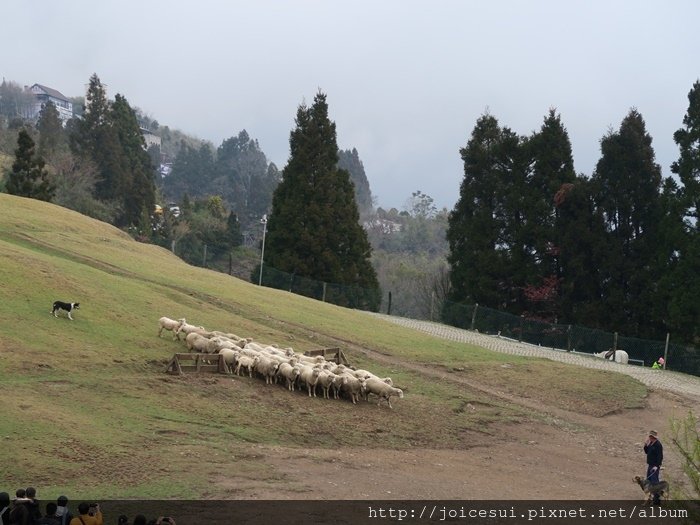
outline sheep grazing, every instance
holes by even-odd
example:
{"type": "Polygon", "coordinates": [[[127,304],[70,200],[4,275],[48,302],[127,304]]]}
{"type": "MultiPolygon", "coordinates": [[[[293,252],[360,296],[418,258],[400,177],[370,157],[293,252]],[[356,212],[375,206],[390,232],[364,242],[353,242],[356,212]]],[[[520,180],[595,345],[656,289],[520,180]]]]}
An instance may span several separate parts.
{"type": "Polygon", "coordinates": [[[393,408],[390,401],[390,396],[398,396],[400,399],[404,397],[403,391],[388,384],[381,380],[371,378],[361,382],[361,390],[367,394],[371,393],[377,395],[379,399],[378,398],[377,406],[379,406],[383,398],[387,401],[389,408],[393,408]]]}
{"type": "Polygon", "coordinates": [[[186,319],[184,318],[178,320],[174,320],[167,317],[161,317],[159,320],[159,326],[158,337],[160,337],[164,329],[168,330],[173,332],[173,340],[179,340],[179,329],[182,325],[186,323],[186,319]]]}

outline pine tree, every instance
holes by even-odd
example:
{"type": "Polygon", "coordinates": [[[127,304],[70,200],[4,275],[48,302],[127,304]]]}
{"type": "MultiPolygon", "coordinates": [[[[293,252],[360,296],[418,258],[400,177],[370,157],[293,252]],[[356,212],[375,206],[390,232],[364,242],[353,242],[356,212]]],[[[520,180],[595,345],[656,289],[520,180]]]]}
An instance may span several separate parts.
{"type": "Polygon", "coordinates": [[[106,97],[106,92],[97,75],[93,74],[90,79],[89,85],[86,97],[86,106],[83,118],[78,121],[70,137],[70,145],[73,153],[84,159],[92,161],[97,167],[98,174],[95,189],[96,196],[99,200],[117,202],[120,208],[123,204],[123,194],[128,185],[126,180],[129,176],[128,169],[128,163],[124,156],[117,132],[110,122],[109,115],[109,104],[106,97]]]}
{"type": "Polygon", "coordinates": [[[605,259],[607,238],[602,214],[594,205],[592,185],[589,179],[580,176],[572,183],[564,183],[555,195],[556,218],[555,222],[559,285],[559,321],[580,324],[592,327],[602,327],[607,319],[607,309],[601,300],[603,279],[599,264],[605,259]]]}
{"type": "Polygon", "coordinates": [[[338,167],[345,170],[349,173],[355,189],[355,197],[361,217],[368,215],[372,212],[373,205],[372,200],[372,196],[369,184],[364,168],[363,164],[359,157],[358,150],[354,148],[351,150],[339,150],[339,158],[338,167]]]}
{"type": "Polygon", "coordinates": [[[155,190],[154,171],[149,155],[145,148],[145,142],[134,111],[122,95],[117,94],[108,114],[110,125],[116,133],[124,163],[124,170],[119,177],[119,192],[113,196],[122,202],[123,214],[120,222],[124,225],[138,225],[145,213],[146,218],[153,212],[155,204],[155,190]]]}
{"type": "Polygon", "coordinates": [[[528,200],[527,205],[523,206],[523,213],[525,217],[524,237],[526,248],[531,255],[532,272],[527,288],[531,291],[537,291],[542,285],[544,289],[555,288],[547,293],[548,301],[533,301],[528,306],[529,313],[538,318],[550,321],[563,318],[559,309],[561,280],[563,276],[559,262],[559,257],[561,250],[559,232],[556,226],[557,210],[554,197],[564,184],[571,184],[576,180],[571,145],[567,132],[555,110],[551,109],[546,117],[540,130],[531,137],[527,144],[528,158],[532,166],[525,189],[528,200]]]}
{"type": "Polygon", "coordinates": [[[63,139],[63,128],[58,111],[53,103],[49,101],[42,107],[37,124],[37,129],[39,132],[38,151],[43,156],[50,155],[54,153],[63,139]]]}
{"type": "Polygon", "coordinates": [[[15,152],[15,159],[5,184],[6,191],[11,194],[46,201],[51,201],[55,193],[55,188],[48,178],[48,172],[44,169],[45,163],[43,159],[35,154],[35,143],[26,130],[21,130],[18,135],[18,147],[15,152]]]}
{"type": "Polygon", "coordinates": [[[449,244],[448,262],[451,268],[451,292],[449,300],[455,302],[478,303],[485,306],[520,313],[525,304],[522,289],[526,281],[528,268],[522,233],[523,216],[521,204],[526,179],[520,139],[508,128],[501,128],[496,118],[487,114],[478,119],[466,147],[460,150],[464,166],[465,175],[460,188],[460,196],[448,219],[447,239],[449,244]]]}
{"type": "Polygon", "coordinates": [[[659,226],[662,216],[660,193],[662,181],[660,166],[656,164],[651,138],[646,131],[643,117],[633,108],[622,122],[618,132],[611,132],[601,140],[601,156],[592,179],[595,189],[595,203],[604,216],[608,240],[606,257],[602,262],[604,286],[603,297],[609,310],[608,328],[645,337],[653,337],[651,314],[655,300],[656,286],[654,261],[658,258],[659,236],[659,226]]]}
{"type": "Polygon", "coordinates": [[[674,132],[674,140],[679,147],[680,153],[678,160],[673,163],[671,169],[680,179],[683,186],[683,196],[688,215],[692,220],[693,227],[697,232],[700,216],[700,81],[696,81],[688,95],[689,103],[688,109],[683,119],[683,127],[674,132]]]}
{"type": "Polygon", "coordinates": [[[696,343],[700,340],[700,327],[697,321],[700,316],[700,309],[697,299],[700,292],[700,225],[698,221],[700,217],[700,81],[696,81],[688,95],[689,105],[683,120],[683,127],[674,132],[674,140],[679,148],[679,159],[672,164],[671,170],[680,178],[682,187],[671,193],[677,197],[676,201],[669,199],[671,203],[678,202],[680,211],[666,215],[673,217],[680,215],[685,220],[680,234],[668,235],[668,228],[664,232],[664,240],[671,238],[675,240],[674,246],[677,257],[672,260],[672,269],[665,274],[662,281],[663,289],[669,289],[668,310],[669,330],[681,336],[685,341],[696,343]]]}
{"type": "Polygon", "coordinates": [[[379,308],[378,284],[375,272],[370,263],[371,247],[360,224],[353,186],[347,171],[338,169],[338,152],[335,123],[329,119],[326,95],[320,92],[315,97],[313,106],[299,105],[296,117],[296,128],[290,133],[290,158],[284,170],[282,179],[273,196],[272,209],[268,224],[265,264],[282,271],[310,279],[351,287],[340,288],[334,300],[340,304],[356,307],[379,308]],[[358,296],[358,289],[368,290],[366,294],[358,296]]]}

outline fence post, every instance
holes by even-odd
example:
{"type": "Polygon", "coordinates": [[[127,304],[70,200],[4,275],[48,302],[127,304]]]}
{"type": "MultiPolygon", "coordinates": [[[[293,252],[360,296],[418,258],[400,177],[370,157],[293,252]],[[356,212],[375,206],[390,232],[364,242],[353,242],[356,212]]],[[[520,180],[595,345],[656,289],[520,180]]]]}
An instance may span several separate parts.
{"type": "Polygon", "coordinates": [[[327,283],[325,282],[323,282],[323,289],[322,302],[325,302],[326,298],[326,291],[327,283]]]}
{"type": "Polygon", "coordinates": [[[520,317],[519,330],[519,339],[518,337],[519,342],[522,342],[523,327],[524,321],[524,316],[522,313],[520,317]]]}
{"type": "Polygon", "coordinates": [[[203,260],[202,267],[206,267],[207,250],[207,246],[205,243],[203,251],[203,260]]]}
{"type": "MultiPolygon", "coordinates": [[[[613,346],[612,350],[616,351],[617,349],[618,333],[614,331],[613,346]]],[[[613,355],[614,357],[614,354],[613,355]]]]}
{"type": "Polygon", "coordinates": [[[475,303],[472,316],[471,323],[471,328],[472,332],[474,330],[476,314],[478,306],[478,303],[475,303]]]}
{"type": "Polygon", "coordinates": [[[567,334],[567,352],[571,352],[571,335],[572,325],[568,325],[567,334]]]}
{"type": "Polygon", "coordinates": [[[388,293],[388,302],[387,315],[391,315],[392,297],[392,293],[390,290],[388,293]]]}
{"type": "Polygon", "coordinates": [[[664,360],[663,369],[665,370],[667,365],[667,361],[668,351],[669,345],[670,333],[667,332],[664,354],[664,360]]]}
{"type": "Polygon", "coordinates": [[[171,241],[171,251],[174,255],[175,253],[175,245],[176,243],[174,239],[172,240],[171,241]]]}
{"type": "Polygon", "coordinates": [[[434,321],[434,307],[435,297],[435,293],[434,290],[431,294],[430,314],[430,320],[431,322],[434,321]]]}

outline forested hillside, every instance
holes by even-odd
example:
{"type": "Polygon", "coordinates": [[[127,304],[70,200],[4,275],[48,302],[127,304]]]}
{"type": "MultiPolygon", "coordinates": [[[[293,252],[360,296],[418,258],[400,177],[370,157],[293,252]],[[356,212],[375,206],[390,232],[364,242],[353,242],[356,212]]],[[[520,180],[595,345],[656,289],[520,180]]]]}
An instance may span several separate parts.
{"type": "MultiPolygon", "coordinates": [[[[601,136],[600,158],[591,174],[577,173],[564,117],[551,109],[536,132],[522,137],[488,112],[480,117],[459,153],[465,170],[454,209],[437,210],[431,197],[416,189],[401,210],[381,208],[374,200],[358,149],[340,150],[336,145],[324,170],[347,174],[353,193],[316,194],[326,186],[310,184],[284,221],[288,231],[306,212],[301,202],[323,201],[351,207],[343,215],[362,225],[371,249],[359,250],[370,258],[380,291],[379,309],[404,316],[438,319],[447,304],[477,304],[530,319],[553,323],[571,323],[660,341],[668,333],[688,344],[700,341],[700,310],[695,301],[700,291],[700,235],[697,228],[700,176],[700,84],[696,82],[688,95],[689,107],[674,136],[680,152],[667,177],[655,160],[653,141],[640,112],[632,108],[619,125],[601,136]]],[[[0,162],[4,191],[31,191],[45,179],[51,201],[118,226],[140,240],[160,244],[190,263],[256,279],[268,220],[273,243],[283,229],[275,221],[273,202],[288,166],[280,168],[268,160],[258,141],[244,129],[217,145],[161,124],[118,94],[110,100],[97,75],[92,75],[85,100],[73,97],[77,115],[62,128],[50,103],[35,122],[22,117],[29,95],[15,83],[4,81],[0,87],[0,162]],[[145,147],[144,130],[160,139],[160,146],[145,147]]],[[[329,262],[322,268],[277,256],[272,248],[267,266],[323,284],[343,285],[349,276],[329,262]]],[[[349,249],[333,231],[319,236],[305,234],[301,247],[323,261],[326,250],[349,249]]],[[[303,174],[316,162],[310,156],[299,159],[296,173],[303,174]]],[[[325,217],[321,206],[309,218],[325,217]]],[[[341,190],[344,180],[329,186],[341,190]]]]}

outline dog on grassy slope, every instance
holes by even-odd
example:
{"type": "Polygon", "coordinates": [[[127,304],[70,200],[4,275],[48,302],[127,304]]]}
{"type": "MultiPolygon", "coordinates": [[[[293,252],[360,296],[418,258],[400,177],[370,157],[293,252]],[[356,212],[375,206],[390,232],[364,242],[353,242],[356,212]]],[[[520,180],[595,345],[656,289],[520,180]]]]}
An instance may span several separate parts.
{"type": "Polygon", "coordinates": [[[67,312],[67,315],[70,320],[74,320],[72,319],[71,312],[80,308],[80,303],[68,303],[60,301],[55,301],[51,312],[56,318],[59,311],[63,311],[67,312]]]}
{"type": "Polygon", "coordinates": [[[635,476],[633,481],[637,483],[645,493],[646,497],[645,501],[647,505],[651,505],[655,497],[658,499],[668,497],[669,485],[668,481],[661,481],[657,484],[652,484],[650,481],[639,476],[635,476]]]}

